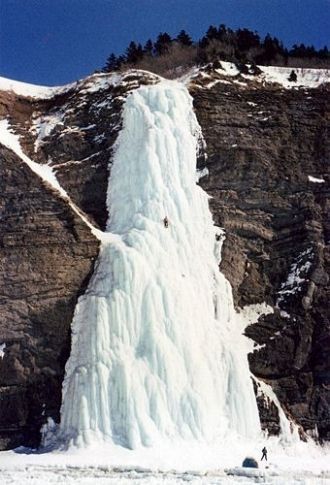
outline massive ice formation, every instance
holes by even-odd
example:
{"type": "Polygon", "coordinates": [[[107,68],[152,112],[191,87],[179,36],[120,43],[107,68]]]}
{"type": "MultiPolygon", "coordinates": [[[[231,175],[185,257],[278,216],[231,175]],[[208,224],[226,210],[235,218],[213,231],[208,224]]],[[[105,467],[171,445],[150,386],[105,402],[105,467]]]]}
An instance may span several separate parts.
{"type": "Polygon", "coordinates": [[[162,82],[155,86],[142,87],[131,94],[127,100],[124,111],[123,128],[118,139],[109,182],[108,200],[109,222],[97,265],[86,294],[79,299],[72,326],[73,337],[71,355],[67,364],[63,395],[61,432],[67,441],[80,445],[102,438],[129,448],[152,445],[165,440],[197,440],[213,442],[231,433],[253,437],[261,429],[245,352],[240,351],[242,337],[236,326],[230,286],[218,269],[220,245],[208,206],[208,195],[195,183],[197,141],[200,131],[192,106],[192,100],[184,87],[174,82],[162,82]],[[167,229],[162,222],[166,215],[170,221],[167,229]]]}

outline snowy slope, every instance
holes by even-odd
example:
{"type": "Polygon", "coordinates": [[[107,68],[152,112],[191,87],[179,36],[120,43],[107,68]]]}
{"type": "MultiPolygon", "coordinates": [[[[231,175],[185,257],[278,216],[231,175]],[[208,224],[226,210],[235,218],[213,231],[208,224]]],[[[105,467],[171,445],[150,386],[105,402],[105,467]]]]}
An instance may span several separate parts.
{"type": "MultiPolygon", "coordinates": [[[[190,72],[184,75],[180,80],[187,85],[190,83],[202,78],[203,82],[203,87],[211,88],[217,84],[236,84],[242,87],[246,86],[251,82],[256,82],[263,85],[268,84],[275,84],[286,89],[315,88],[330,82],[330,69],[295,68],[272,66],[256,66],[260,69],[260,74],[254,74],[251,70],[251,74],[241,73],[238,68],[234,63],[219,60],[221,67],[210,71],[204,68],[192,68],[190,72]],[[297,77],[297,81],[288,81],[293,69],[297,77]]],[[[248,71],[250,66],[246,65],[248,71]]]]}
{"type": "Polygon", "coordinates": [[[277,83],[287,88],[301,87],[312,88],[316,88],[322,84],[330,82],[330,77],[329,70],[325,69],[294,68],[270,66],[259,66],[263,73],[261,76],[266,82],[277,83]],[[293,69],[297,76],[297,81],[293,82],[289,81],[289,75],[293,69]]]}
{"type": "Polygon", "coordinates": [[[16,94],[19,95],[45,99],[53,97],[55,95],[68,90],[73,87],[74,87],[75,83],[69,84],[64,86],[60,86],[52,87],[35,85],[27,83],[17,81],[2,77],[0,77],[0,91],[11,91],[16,94]]]}
{"type": "MultiPolygon", "coordinates": [[[[0,91],[10,91],[18,95],[30,97],[38,99],[49,99],[56,95],[64,93],[72,89],[84,89],[84,93],[91,93],[102,89],[106,89],[109,85],[115,85],[122,84],[125,74],[109,73],[95,73],[81,80],[61,86],[56,86],[52,87],[35,85],[0,77],[0,91]]],[[[247,80],[252,79],[262,83],[275,83],[289,89],[298,87],[315,88],[322,84],[330,82],[329,69],[296,68],[272,66],[258,66],[262,73],[258,76],[243,75],[247,80]],[[290,82],[288,79],[292,70],[294,70],[297,76],[297,82],[290,82]]],[[[237,67],[233,63],[220,60],[222,68],[216,71],[220,74],[232,78],[239,74],[237,67]]],[[[193,68],[190,73],[184,75],[180,81],[186,84],[197,75],[201,72],[198,68],[193,68]]],[[[128,70],[126,74],[132,72],[138,72],[150,74],[145,71],[133,71],[128,70]]],[[[216,80],[215,83],[221,82],[225,83],[225,80],[216,80]]]]}
{"type": "Polygon", "coordinates": [[[108,88],[111,85],[115,85],[121,82],[122,76],[117,74],[101,73],[97,73],[89,76],[81,80],[61,86],[56,86],[52,87],[35,85],[0,77],[0,91],[7,91],[15,93],[13,94],[40,99],[48,99],[71,90],[72,89],[80,89],[85,93],[90,93],[108,88]]]}

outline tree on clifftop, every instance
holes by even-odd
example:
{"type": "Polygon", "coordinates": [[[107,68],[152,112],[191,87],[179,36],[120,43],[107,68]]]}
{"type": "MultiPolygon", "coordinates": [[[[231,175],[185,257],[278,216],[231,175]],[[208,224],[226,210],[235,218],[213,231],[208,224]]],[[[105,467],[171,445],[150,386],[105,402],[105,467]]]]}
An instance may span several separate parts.
{"type": "Polygon", "coordinates": [[[129,45],[127,49],[125,54],[127,63],[130,64],[135,64],[143,58],[143,50],[141,44],[136,44],[133,40],[129,45]]]}
{"type": "Polygon", "coordinates": [[[145,45],[144,44],[143,52],[148,56],[152,56],[154,48],[153,43],[151,39],[148,39],[145,45]]]}
{"type": "Polygon", "coordinates": [[[105,67],[104,65],[103,71],[108,72],[119,70],[124,63],[125,65],[126,60],[124,56],[121,55],[117,57],[114,53],[111,53],[106,62],[105,67]]]}
{"type": "Polygon", "coordinates": [[[170,36],[165,32],[166,33],[161,33],[159,34],[156,42],[154,45],[155,51],[158,56],[163,55],[169,52],[172,40],[170,36]]]}
{"type": "Polygon", "coordinates": [[[181,30],[181,31],[178,35],[176,39],[181,45],[186,46],[191,46],[193,42],[192,41],[191,37],[184,31],[186,30],[181,30]]]}

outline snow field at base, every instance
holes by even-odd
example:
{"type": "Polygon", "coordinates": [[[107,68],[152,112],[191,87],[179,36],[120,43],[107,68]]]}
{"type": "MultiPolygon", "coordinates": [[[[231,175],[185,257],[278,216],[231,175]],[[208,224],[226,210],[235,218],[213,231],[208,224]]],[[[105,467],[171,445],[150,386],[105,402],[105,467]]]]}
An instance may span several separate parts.
{"type": "Polygon", "coordinates": [[[87,449],[72,449],[68,451],[36,454],[28,454],[28,450],[19,449],[15,452],[0,452],[0,465],[1,483],[5,485],[10,484],[35,485],[72,484],[87,485],[130,484],[157,485],[190,483],[196,485],[245,484],[260,483],[272,485],[330,485],[329,448],[321,448],[312,443],[296,443],[288,448],[283,446],[278,438],[271,438],[266,443],[261,440],[252,441],[246,440],[224,441],[221,447],[212,448],[191,443],[184,446],[175,446],[147,448],[131,451],[118,446],[94,446],[87,449]],[[259,469],[255,470],[240,467],[245,456],[253,456],[259,463],[259,469]],[[268,462],[260,462],[262,447],[266,444],[268,451],[268,462]]]}
{"type": "Polygon", "coordinates": [[[260,432],[260,423],[245,350],[245,339],[236,320],[230,286],[218,269],[221,245],[215,236],[221,233],[213,224],[206,193],[195,183],[196,155],[200,129],[193,111],[191,97],[183,86],[174,82],[163,82],[155,86],[142,87],[130,95],[125,105],[123,117],[123,129],[118,138],[110,179],[107,204],[110,216],[108,224],[109,241],[103,243],[97,265],[85,295],[79,299],[72,324],[72,347],[64,382],[60,437],[64,442],[80,446],[89,445],[102,439],[132,449],[164,442],[191,440],[212,443],[231,435],[255,438],[260,432]],[[169,217],[169,227],[165,228],[163,222],[165,216],[169,217]]]}

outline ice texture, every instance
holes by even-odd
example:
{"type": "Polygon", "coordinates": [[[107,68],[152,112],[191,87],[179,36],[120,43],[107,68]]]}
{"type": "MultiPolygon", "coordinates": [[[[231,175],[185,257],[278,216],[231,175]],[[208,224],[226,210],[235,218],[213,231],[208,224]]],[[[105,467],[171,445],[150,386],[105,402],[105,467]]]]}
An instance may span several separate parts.
{"type": "Polygon", "coordinates": [[[72,325],[72,347],[64,381],[60,431],[62,439],[79,447],[103,439],[130,449],[183,440],[195,440],[211,443],[233,435],[254,437],[260,433],[260,423],[246,355],[241,327],[237,325],[230,285],[218,269],[221,237],[214,237],[222,231],[214,226],[208,204],[208,196],[196,183],[196,154],[200,130],[192,105],[192,99],[185,87],[175,82],[163,81],[157,85],[138,88],[129,96],[124,107],[122,131],[119,135],[111,169],[107,199],[109,218],[107,226],[108,237],[103,239],[98,261],[87,291],[78,301],[72,325]],[[170,223],[167,229],[163,222],[165,215],[170,223]]]}

